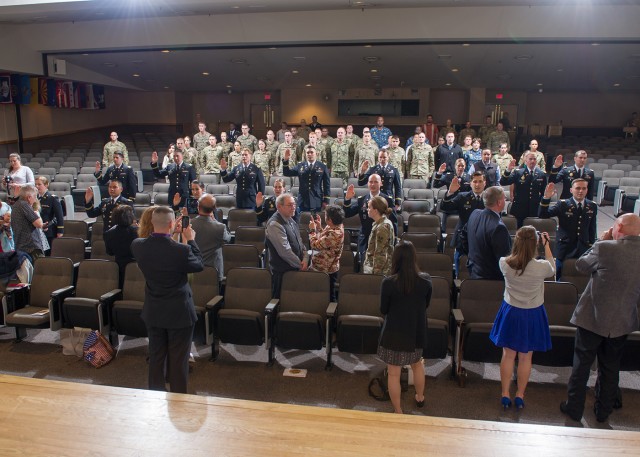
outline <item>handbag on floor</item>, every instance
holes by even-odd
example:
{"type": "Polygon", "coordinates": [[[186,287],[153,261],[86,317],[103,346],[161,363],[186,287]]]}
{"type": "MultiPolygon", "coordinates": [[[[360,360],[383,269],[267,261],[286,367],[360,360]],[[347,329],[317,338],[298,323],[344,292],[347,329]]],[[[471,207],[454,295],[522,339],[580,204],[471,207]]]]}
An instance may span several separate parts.
{"type": "Polygon", "coordinates": [[[109,363],[113,358],[115,354],[115,350],[106,338],[97,330],[92,330],[88,335],[84,343],[83,349],[84,359],[94,367],[99,368],[109,363]]]}
{"type": "MultiPolygon", "coordinates": [[[[388,378],[388,371],[386,367],[382,370],[374,374],[368,386],[368,391],[370,396],[379,401],[389,401],[390,399],[387,382],[388,378]]],[[[400,383],[402,392],[406,392],[408,389],[408,378],[409,374],[406,365],[401,370],[400,383]]]]}
{"type": "Polygon", "coordinates": [[[84,353],[84,344],[91,329],[78,327],[75,327],[70,329],[64,328],[60,330],[60,343],[62,346],[62,351],[64,355],[74,355],[78,357],[83,357],[84,353]]]}

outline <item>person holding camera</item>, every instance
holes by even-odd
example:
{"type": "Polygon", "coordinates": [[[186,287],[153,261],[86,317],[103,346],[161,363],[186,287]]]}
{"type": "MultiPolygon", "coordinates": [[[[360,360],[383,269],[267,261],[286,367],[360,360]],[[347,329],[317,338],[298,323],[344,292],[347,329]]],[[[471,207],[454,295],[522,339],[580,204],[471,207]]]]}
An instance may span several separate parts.
{"type": "Polygon", "coordinates": [[[547,316],[543,303],[544,299],[544,281],[555,274],[555,264],[549,241],[549,235],[545,232],[537,232],[533,226],[523,226],[517,231],[511,254],[499,259],[499,266],[504,276],[505,282],[504,298],[493,325],[489,338],[499,347],[503,348],[500,371],[502,389],[501,404],[505,410],[511,406],[510,387],[516,357],[518,358],[517,377],[517,389],[515,397],[515,405],[518,410],[524,408],[524,394],[531,372],[533,351],[547,351],[552,347],[547,316]],[[545,254],[545,259],[536,259],[539,245],[543,245],[545,254]]]}
{"type": "Polygon", "coordinates": [[[32,170],[28,167],[22,165],[20,155],[16,153],[9,154],[9,168],[4,172],[3,186],[11,198],[18,199],[20,192],[20,188],[27,184],[35,185],[34,175],[32,170]]]}

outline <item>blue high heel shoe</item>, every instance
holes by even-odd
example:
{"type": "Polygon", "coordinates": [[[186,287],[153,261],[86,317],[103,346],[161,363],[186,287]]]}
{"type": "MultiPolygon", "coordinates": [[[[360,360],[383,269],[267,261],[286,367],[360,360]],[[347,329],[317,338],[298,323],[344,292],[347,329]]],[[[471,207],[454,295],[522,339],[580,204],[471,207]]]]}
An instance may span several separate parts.
{"type": "Polygon", "coordinates": [[[525,404],[523,398],[515,396],[515,406],[517,410],[520,410],[524,408],[525,404]]]}
{"type": "Polygon", "coordinates": [[[506,410],[511,407],[512,402],[511,401],[509,397],[502,397],[501,399],[501,403],[504,409],[505,410],[506,410]]]}

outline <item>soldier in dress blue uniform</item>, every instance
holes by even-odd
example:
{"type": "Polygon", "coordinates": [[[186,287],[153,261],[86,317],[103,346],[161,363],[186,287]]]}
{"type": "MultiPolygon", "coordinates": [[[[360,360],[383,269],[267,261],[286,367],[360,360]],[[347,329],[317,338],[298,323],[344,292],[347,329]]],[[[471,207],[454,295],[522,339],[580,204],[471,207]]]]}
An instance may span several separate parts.
{"type": "Polygon", "coordinates": [[[305,149],[307,160],[299,163],[291,168],[289,166],[289,160],[291,157],[291,151],[286,149],[283,159],[283,175],[291,177],[297,176],[299,180],[298,212],[309,211],[319,212],[330,203],[330,176],[326,165],[317,160],[317,152],[315,146],[307,146],[305,149]]]}
{"type": "Polygon", "coordinates": [[[136,196],[138,183],[136,177],[132,168],[124,164],[124,155],[120,150],[113,153],[113,164],[108,167],[105,173],[102,173],[102,164],[98,161],[96,164],[94,175],[97,179],[98,184],[102,187],[106,187],[109,182],[113,180],[121,181],[123,190],[121,195],[133,202],[136,196]]]}
{"type": "MultiPolygon", "coordinates": [[[[255,210],[257,218],[257,224],[260,226],[271,218],[277,210],[276,203],[276,198],[285,192],[285,186],[283,178],[279,178],[274,181],[273,185],[275,196],[264,196],[262,192],[258,192],[256,195],[256,206],[255,210]]],[[[299,219],[299,212],[297,207],[293,218],[297,223],[299,219]]]]}
{"type": "Polygon", "coordinates": [[[244,148],[241,154],[242,162],[228,173],[226,161],[222,158],[220,164],[221,172],[220,174],[223,182],[227,183],[236,180],[236,207],[244,209],[255,209],[256,205],[256,196],[257,192],[265,193],[265,183],[264,176],[260,168],[251,162],[252,153],[250,149],[244,148]]]}
{"type": "Polygon", "coordinates": [[[64,217],[62,207],[60,201],[48,191],[49,181],[47,177],[40,176],[35,178],[35,183],[38,193],[38,198],[41,207],[40,214],[43,224],[43,230],[50,246],[52,245],[52,240],[57,237],[62,237],[64,233],[64,217]]]}
{"type": "Polygon", "coordinates": [[[89,186],[85,193],[85,207],[87,216],[92,217],[97,217],[101,215],[104,223],[103,228],[105,232],[115,225],[115,223],[112,219],[112,213],[115,208],[121,205],[127,205],[133,207],[133,203],[121,195],[122,191],[122,182],[115,180],[109,182],[108,189],[109,197],[102,200],[98,206],[94,206],[93,191],[89,186]]]}
{"type": "Polygon", "coordinates": [[[158,166],[158,155],[156,151],[152,152],[151,163],[151,167],[154,174],[157,178],[167,177],[169,181],[168,200],[170,204],[174,202],[174,195],[180,194],[180,204],[176,206],[181,208],[185,206],[186,201],[190,194],[190,185],[192,181],[196,179],[196,171],[191,165],[183,162],[183,153],[180,149],[176,149],[174,153],[174,163],[169,164],[161,170],[158,166]]]}
{"type": "Polygon", "coordinates": [[[587,152],[583,150],[578,150],[574,156],[574,165],[569,167],[563,167],[563,159],[562,154],[556,157],[549,176],[549,181],[553,183],[563,183],[563,187],[560,199],[567,199],[571,197],[571,187],[573,180],[580,178],[587,180],[588,188],[586,198],[592,201],[594,192],[594,184],[595,180],[594,171],[590,169],[586,166],[587,156],[587,152]]]}
{"type": "Polygon", "coordinates": [[[459,260],[460,256],[469,254],[463,249],[462,240],[460,235],[464,227],[465,227],[472,212],[477,209],[484,209],[485,206],[482,197],[486,184],[486,177],[485,173],[481,171],[473,172],[471,179],[471,191],[461,191],[460,179],[453,179],[443,200],[440,207],[443,211],[455,212],[459,215],[459,219],[450,243],[450,247],[455,247],[454,258],[454,266],[457,277],[459,270],[459,260]]]}
{"type": "Polygon", "coordinates": [[[470,175],[465,172],[466,163],[464,159],[457,159],[455,166],[455,172],[447,172],[445,163],[441,164],[439,169],[434,175],[433,188],[439,188],[445,185],[448,189],[454,180],[458,182],[460,190],[463,192],[470,190],[470,182],[471,180],[470,175]]]}
{"type": "Polygon", "coordinates": [[[389,164],[389,155],[387,150],[380,150],[378,154],[379,163],[370,168],[368,160],[364,161],[358,177],[358,185],[362,186],[366,184],[372,174],[378,174],[382,179],[381,192],[393,198],[396,209],[399,209],[402,203],[403,195],[400,172],[396,168],[389,164]]]}
{"type": "Polygon", "coordinates": [[[588,181],[579,177],[572,181],[570,191],[573,197],[559,200],[555,206],[550,207],[550,200],[555,192],[555,186],[552,182],[547,185],[539,210],[539,218],[545,218],[558,217],[558,226],[556,240],[556,255],[557,278],[561,277],[563,260],[569,258],[578,258],[588,250],[595,243],[597,227],[596,217],[597,213],[597,205],[586,197],[588,190],[588,181]]]}
{"type": "MultiPolygon", "coordinates": [[[[204,195],[205,185],[197,180],[193,180],[190,185],[191,195],[187,197],[186,203],[184,207],[186,210],[186,214],[194,217],[198,215],[198,202],[201,196],[204,195]]],[[[176,193],[173,200],[172,204],[172,208],[175,211],[181,210],[180,209],[179,205],[181,200],[180,195],[176,193]]]]}
{"type": "MultiPolygon", "coordinates": [[[[358,236],[358,250],[361,264],[364,260],[367,249],[369,237],[372,229],[373,221],[368,215],[368,203],[371,198],[379,195],[386,199],[389,208],[394,208],[393,201],[389,196],[381,192],[381,177],[377,174],[372,174],[369,178],[368,185],[369,193],[363,196],[358,197],[355,204],[353,204],[353,198],[355,195],[354,185],[349,185],[346,192],[343,205],[345,214],[345,218],[351,217],[357,214],[360,218],[361,226],[360,232],[358,236]]],[[[388,217],[394,225],[394,230],[397,235],[397,219],[394,212],[388,217]]]]}
{"type": "Polygon", "coordinates": [[[525,151],[525,168],[516,168],[516,163],[515,159],[511,161],[500,180],[501,185],[507,185],[514,184],[514,190],[513,203],[511,207],[511,214],[515,216],[517,220],[517,228],[522,227],[525,217],[537,217],[540,203],[542,197],[547,183],[547,177],[545,173],[536,166],[536,155],[530,151],[525,151]]]}

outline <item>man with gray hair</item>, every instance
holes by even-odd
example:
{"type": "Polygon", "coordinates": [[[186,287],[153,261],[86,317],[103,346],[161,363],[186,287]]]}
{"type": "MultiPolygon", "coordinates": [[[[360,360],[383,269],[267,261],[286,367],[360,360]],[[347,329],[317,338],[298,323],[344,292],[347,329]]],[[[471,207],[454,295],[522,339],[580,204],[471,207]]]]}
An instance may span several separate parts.
{"type": "Polygon", "coordinates": [[[308,252],[301,239],[298,225],[293,218],[296,211],[295,199],[289,194],[284,193],[276,198],[276,212],[269,220],[266,225],[265,240],[269,255],[269,266],[272,276],[272,298],[279,298],[284,273],[288,271],[303,271],[308,269],[308,252]]]}
{"type": "Polygon", "coordinates": [[[188,274],[202,271],[204,267],[198,246],[194,240],[196,234],[192,227],[182,228],[181,224],[176,222],[173,210],[168,207],[160,206],[154,210],[152,217],[153,233],[147,238],[138,238],[132,242],[131,250],[145,278],[145,297],[141,317],[146,324],[149,342],[149,373],[148,377],[149,389],[165,391],[165,367],[167,367],[167,375],[171,392],[187,393],[190,350],[194,327],[197,320],[192,293],[188,280],[188,274]],[[182,243],[172,239],[172,234],[181,235],[182,243]]]}
{"type": "Polygon", "coordinates": [[[507,228],[501,219],[501,213],[505,206],[505,196],[502,187],[495,186],[486,188],[482,196],[485,208],[474,210],[468,220],[466,235],[468,242],[468,266],[471,279],[503,280],[503,275],[499,267],[499,259],[510,254],[511,248],[511,239],[507,228]]]}
{"type": "Polygon", "coordinates": [[[20,188],[19,198],[12,207],[11,216],[11,226],[14,236],[14,240],[15,250],[25,252],[31,256],[34,261],[38,258],[44,256],[44,247],[43,243],[44,235],[42,231],[43,226],[43,222],[39,214],[34,210],[33,206],[37,199],[37,189],[31,184],[26,184],[20,188]]]}
{"type": "Polygon", "coordinates": [[[223,223],[217,221],[214,216],[214,212],[216,207],[216,201],[214,196],[209,194],[204,194],[199,198],[197,207],[198,215],[190,222],[196,233],[195,241],[201,249],[204,265],[216,268],[219,282],[222,280],[224,272],[223,265],[222,246],[226,243],[230,242],[231,236],[226,227],[223,223]]]}
{"type": "Polygon", "coordinates": [[[602,233],[599,240],[577,260],[576,267],[580,272],[590,276],[589,282],[580,298],[570,322],[577,327],[572,373],[568,383],[568,400],[561,403],[560,410],[575,421],[580,421],[583,415],[590,370],[597,356],[598,380],[595,396],[594,412],[598,422],[605,422],[613,409],[618,388],[620,364],[627,335],[638,330],[638,307],[640,303],[640,286],[634,266],[640,264],[640,217],[634,214],[625,214],[615,220],[613,227],[602,233]]]}

